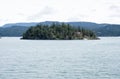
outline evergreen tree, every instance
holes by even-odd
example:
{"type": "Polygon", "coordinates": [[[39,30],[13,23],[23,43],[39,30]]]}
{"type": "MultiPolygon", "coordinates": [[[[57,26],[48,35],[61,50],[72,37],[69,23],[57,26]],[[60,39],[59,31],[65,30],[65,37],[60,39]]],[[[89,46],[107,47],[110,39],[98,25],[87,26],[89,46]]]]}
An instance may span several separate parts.
{"type": "Polygon", "coordinates": [[[97,38],[95,34],[93,34],[95,33],[89,30],[87,30],[83,28],[77,27],[79,28],[72,27],[71,25],[63,23],[61,24],[57,24],[53,23],[53,24],[49,26],[47,25],[38,25],[35,27],[30,27],[23,35],[23,39],[47,39],[54,40],[58,39],[65,40],[82,39],[86,38],[89,39],[95,39],[97,38]]]}

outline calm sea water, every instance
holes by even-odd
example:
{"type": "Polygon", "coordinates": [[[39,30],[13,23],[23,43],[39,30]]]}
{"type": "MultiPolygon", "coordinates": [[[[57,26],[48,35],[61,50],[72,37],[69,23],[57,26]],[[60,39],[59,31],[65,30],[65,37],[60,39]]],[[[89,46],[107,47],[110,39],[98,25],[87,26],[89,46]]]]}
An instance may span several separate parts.
{"type": "Polygon", "coordinates": [[[0,40],[0,79],[120,79],[120,37],[102,37],[101,40],[55,40],[20,40],[20,38],[14,37],[5,37],[1,39],[0,40]]]}

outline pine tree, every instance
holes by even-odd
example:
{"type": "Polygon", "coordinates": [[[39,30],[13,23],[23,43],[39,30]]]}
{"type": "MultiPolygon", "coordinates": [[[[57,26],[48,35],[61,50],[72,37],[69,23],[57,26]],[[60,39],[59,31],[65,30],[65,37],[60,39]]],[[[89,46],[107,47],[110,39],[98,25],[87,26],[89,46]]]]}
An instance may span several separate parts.
{"type": "Polygon", "coordinates": [[[94,34],[95,33],[89,30],[87,30],[85,29],[80,27],[76,28],[71,26],[71,25],[63,23],[61,24],[57,24],[53,23],[53,24],[49,26],[47,25],[38,25],[34,27],[30,27],[23,35],[23,39],[51,39],[49,40],[59,39],[70,40],[77,39],[81,39],[85,38],[90,39],[96,39],[96,35],[94,34]]]}

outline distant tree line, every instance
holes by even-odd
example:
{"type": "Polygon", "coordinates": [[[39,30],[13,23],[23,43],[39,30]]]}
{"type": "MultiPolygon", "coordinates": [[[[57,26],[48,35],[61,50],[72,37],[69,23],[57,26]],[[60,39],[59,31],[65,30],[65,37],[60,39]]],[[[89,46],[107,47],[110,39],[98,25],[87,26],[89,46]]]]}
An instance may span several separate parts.
{"type": "Polygon", "coordinates": [[[29,28],[23,35],[22,39],[34,39],[38,40],[39,39],[44,40],[48,39],[46,40],[70,40],[77,39],[75,40],[80,39],[85,39],[83,38],[90,39],[97,39],[97,38],[94,32],[80,27],[72,27],[71,25],[63,23],[60,24],[54,23],[50,25],[42,25],[40,24],[36,26],[32,27],[29,28]]]}

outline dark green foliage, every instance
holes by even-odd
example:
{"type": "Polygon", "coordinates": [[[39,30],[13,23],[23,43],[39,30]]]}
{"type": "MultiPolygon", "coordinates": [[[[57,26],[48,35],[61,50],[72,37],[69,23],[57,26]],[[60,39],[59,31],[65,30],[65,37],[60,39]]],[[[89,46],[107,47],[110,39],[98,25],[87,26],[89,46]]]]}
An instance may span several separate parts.
{"type": "Polygon", "coordinates": [[[83,38],[90,39],[96,39],[96,36],[92,31],[83,29],[83,28],[78,27],[78,28],[73,27],[68,24],[62,23],[63,24],[59,24],[53,23],[53,24],[49,26],[47,25],[38,25],[34,27],[30,27],[23,35],[23,39],[40,39],[45,40],[43,39],[54,40],[59,40],[57,39],[62,40],[66,40],[81,39],[85,39],[83,38]]]}

